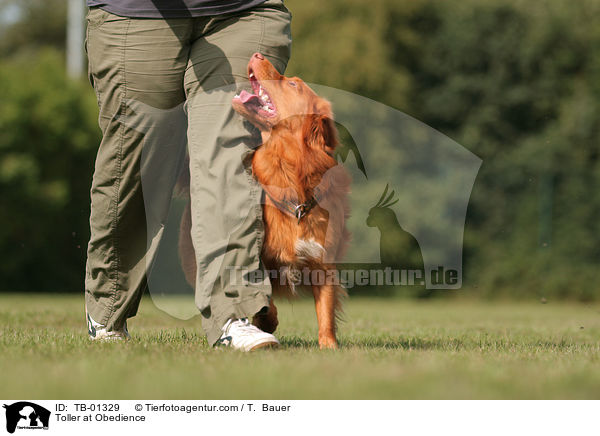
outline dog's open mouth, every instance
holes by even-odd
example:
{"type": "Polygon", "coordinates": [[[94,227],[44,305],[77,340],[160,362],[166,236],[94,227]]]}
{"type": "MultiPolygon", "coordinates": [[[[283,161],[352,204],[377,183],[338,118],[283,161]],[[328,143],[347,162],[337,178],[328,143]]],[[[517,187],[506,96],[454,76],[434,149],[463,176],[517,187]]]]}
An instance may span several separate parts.
{"type": "Polygon", "coordinates": [[[253,71],[251,69],[249,73],[249,78],[253,93],[242,90],[239,95],[235,95],[234,99],[240,102],[250,111],[255,112],[264,117],[272,117],[276,115],[276,108],[267,92],[256,78],[253,71]]]}

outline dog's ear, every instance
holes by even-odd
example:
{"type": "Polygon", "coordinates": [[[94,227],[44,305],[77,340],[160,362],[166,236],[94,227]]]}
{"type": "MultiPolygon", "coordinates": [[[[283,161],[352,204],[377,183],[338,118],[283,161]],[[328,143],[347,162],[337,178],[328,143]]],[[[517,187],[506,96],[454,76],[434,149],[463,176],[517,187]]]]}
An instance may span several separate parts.
{"type": "Polygon", "coordinates": [[[303,134],[306,145],[332,153],[338,144],[337,131],[334,121],[330,117],[318,114],[308,115],[303,127],[303,134]]]}
{"type": "Polygon", "coordinates": [[[303,135],[305,143],[307,146],[323,150],[329,153],[333,153],[338,143],[337,129],[333,120],[332,117],[320,114],[309,114],[306,118],[303,128],[303,135]]]}

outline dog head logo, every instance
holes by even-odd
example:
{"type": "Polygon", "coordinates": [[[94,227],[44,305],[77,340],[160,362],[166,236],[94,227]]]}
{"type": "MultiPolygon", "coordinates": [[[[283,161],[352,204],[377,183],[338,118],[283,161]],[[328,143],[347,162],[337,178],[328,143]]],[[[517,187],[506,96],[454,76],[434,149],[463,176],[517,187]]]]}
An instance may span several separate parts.
{"type": "Polygon", "coordinates": [[[24,402],[17,402],[10,405],[2,405],[6,410],[6,428],[9,433],[14,433],[16,429],[48,429],[50,416],[51,412],[45,408],[34,403],[22,401],[24,402]]]}

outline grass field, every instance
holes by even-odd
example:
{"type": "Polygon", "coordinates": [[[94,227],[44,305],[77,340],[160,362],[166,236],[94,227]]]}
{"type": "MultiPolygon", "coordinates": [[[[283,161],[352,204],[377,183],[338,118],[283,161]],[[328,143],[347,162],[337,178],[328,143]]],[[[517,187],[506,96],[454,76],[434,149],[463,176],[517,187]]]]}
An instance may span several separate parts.
{"type": "Polygon", "coordinates": [[[131,342],[110,344],[90,343],[85,335],[82,298],[78,296],[25,296],[0,294],[0,398],[16,399],[414,399],[600,399],[600,307],[595,305],[441,301],[422,303],[412,301],[354,298],[346,303],[346,321],[340,328],[341,351],[319,351],[316,345],[316,320],[310,299],[279,304],[281,350],[247,353],[210,349],[204,340],[199,319],[184,321],[174,319],[157,310],[149,300],[143,300],[139,315],[130,321],[131,342]]]}

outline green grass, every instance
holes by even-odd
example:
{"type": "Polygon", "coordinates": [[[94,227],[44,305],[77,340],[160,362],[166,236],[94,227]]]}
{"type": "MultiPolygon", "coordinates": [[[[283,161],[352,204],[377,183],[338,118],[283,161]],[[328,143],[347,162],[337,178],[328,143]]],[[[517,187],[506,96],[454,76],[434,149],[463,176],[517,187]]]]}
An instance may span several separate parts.
{"type": "Polygon", "coordinates": [[[147,298],[142,303],[139,315],[129,323],[133,339],[127,343],[90,343],[85,336],[82,298],[78,296],[40,296],[0,295],[0,397],[18,399],[205,399],[563,399],[600,399],[600,306],[555,303],[543,304],[528,303],[440,301],[421,303],[414,301],[355,298],[346,303],[346,321],[340,329],[341,350],[321,352],[316,345],[316,320],[310,299],[279,303],[281,350],[246,353],[208,348],[198,319],[183,322],[158,311],[147,298]]]}

